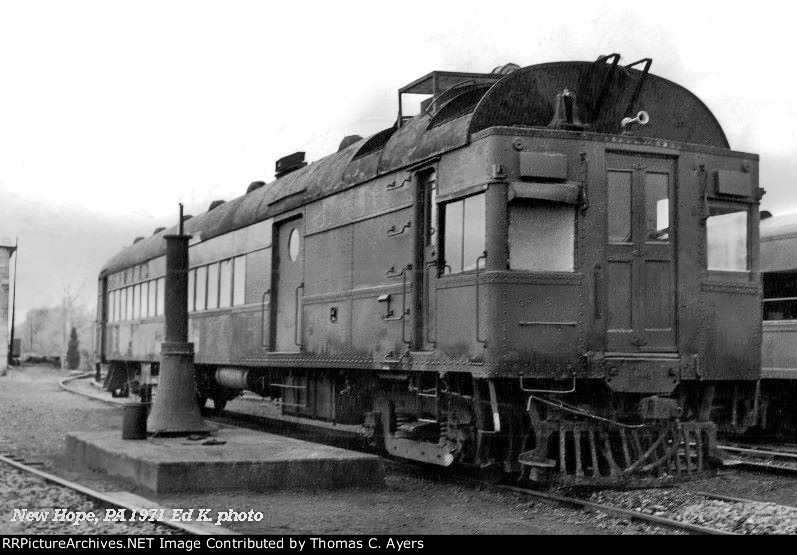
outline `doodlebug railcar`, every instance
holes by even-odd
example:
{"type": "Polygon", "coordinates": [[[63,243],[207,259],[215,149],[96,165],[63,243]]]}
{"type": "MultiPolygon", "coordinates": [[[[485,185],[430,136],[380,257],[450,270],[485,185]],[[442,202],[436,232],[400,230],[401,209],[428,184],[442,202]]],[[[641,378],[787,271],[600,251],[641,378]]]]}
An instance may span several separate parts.
{"type": "MultiPolygon", "coordinates": [[[[760,279],[758,269],[758,157],[731,150],[722,128],[707,107],[687,89],[649,72],[650,58],[623,66],[615,53],[592,62],[556,62],[520,68],[511,64],[487,73],[432,72],[399,89],[399,115],[394,125],[368,138],[346,137],[336,153],[308,165],[301,152],[278,161],[275,181],[253,183],[245,195],[184,222],[190,235],[190,330],[196,351],[198,395],[220,406],[243,389],[280,402],[284,414],[363,426],[364,433],[393,456],[440,465],[462,464],[496,468],[566,484],[594,484],[652,480],[705,470],[716,457],[714,419],[728,418],[733,388],[752,389],[760,374],[760,279]],[[409,116],[402,112],[407,95],[422,95],[420,114],[409,116]]],[[[117,254],[100,273],[100,359],[113,379],[151,370],[157,365],[162,328],[165,231],[161,230],[117,254]]]]}

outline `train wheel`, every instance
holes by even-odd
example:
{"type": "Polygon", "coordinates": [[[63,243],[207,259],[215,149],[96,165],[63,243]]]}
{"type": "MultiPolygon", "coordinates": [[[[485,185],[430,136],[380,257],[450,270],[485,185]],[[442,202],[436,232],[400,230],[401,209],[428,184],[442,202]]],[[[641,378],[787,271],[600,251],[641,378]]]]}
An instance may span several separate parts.
{"type": "Polygon", "coordinates": [[[213,398],[214,409],[217,414],[219,414],[223,412],[225,408],[227,403],[227,399],[222,396],[218,396],[213,398]]]}

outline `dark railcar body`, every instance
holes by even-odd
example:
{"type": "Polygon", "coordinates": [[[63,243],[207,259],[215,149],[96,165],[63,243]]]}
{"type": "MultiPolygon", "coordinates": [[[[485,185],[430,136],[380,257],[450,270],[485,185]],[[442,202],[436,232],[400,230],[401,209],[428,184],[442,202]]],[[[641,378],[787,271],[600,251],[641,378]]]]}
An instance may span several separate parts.
{"type": "MultiPolygon", "coordinates": [[[[537,392],[564,393],[569,403],[621,421],[636,411],[634,403],[654,395],[673,399],[686,412],[697,413],[722,383],[749,385],[760,376],[760,283],[758,268],[758,156],[730,150],[722,129],[706,106],[687,90],[644,69],[620,68],[611,56],[596,63],[568,62],[532,66],[504,75],[433,72],[400,91],[431,95],[419,116],[399,119],[396,125],[185,222],[186,232],[192,234],[190,327],[203,395],[224,400],[224,392],[245,388],[282,400],[284,411],[323,419],[365,422],[379,434],[379,418],[397,411],[415,422],[389,441],[391,453],[427,460],[411,442],[439,445],[436,463],[447,464],[454,460],[515,462],[530,431],[524,415],[537,392]],[[641,109],[651,115],[647,126],[620,123],[641,109]]],[[[161,340],[165,230],[130,246],[113,258],[100,273],[101,361],[124,368],[156,364],[161,340]]]]}

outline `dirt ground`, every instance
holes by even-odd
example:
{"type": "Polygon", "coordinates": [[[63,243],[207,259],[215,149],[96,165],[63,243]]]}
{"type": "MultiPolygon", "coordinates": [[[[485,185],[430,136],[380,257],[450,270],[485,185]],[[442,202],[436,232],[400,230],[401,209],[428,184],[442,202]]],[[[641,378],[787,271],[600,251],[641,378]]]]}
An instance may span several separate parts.
{"type": "Polygon", "coordinates": [[[180,494],[158,495],[137,489],[131,484],[94,471],[70,468],[63,454],[65,433],[79,430],[121,430],[122,410],[118,407],[62,390],[58,381],[69,376],[65,371],[44,367],[16,367],[0,380],[0,438],[10,441],[15,453],[29,459],[43,462],[46,470],[97,489],[109,491],[127,490],[158,501],[167,508],[212,508],[213,512],[231,509],[238,511],[260,510],[265,516],[261,522],[228,524],[229,528],[245,533],[300,534],[594,534],[652,533],[650,528],[616,519],[528,501],[516,495],[463,485],[441,482],[389,470],[384,487],[367,489],[345,489],[333,491],[286,491],[269,493],[227,492],[212,494],[180,494]]]}

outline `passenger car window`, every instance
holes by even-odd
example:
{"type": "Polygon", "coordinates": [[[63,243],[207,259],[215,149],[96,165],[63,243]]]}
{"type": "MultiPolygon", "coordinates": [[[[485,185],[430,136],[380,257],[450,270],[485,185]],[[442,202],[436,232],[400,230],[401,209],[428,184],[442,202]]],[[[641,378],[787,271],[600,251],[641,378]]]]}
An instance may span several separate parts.
{"type": "Polygon", "coordinates": [[[575,221],[575,207],[548,203],[515,202],[510,204],[509,213],[509,227],[508,231],[509,245],[510,269],[532,271],[574,271],[575,221]]]}
{"type": "Polygon", "coordinates": [[[165,308],[165,278],[159,278],[157,281],[157,293],[156,315],[163,315],[165,308]]]}
{"type": "Polygon", "coordinates": [[[445,229],[443,250],[445,259],[444,266],[444,273],[456,273],[475,269],[477,260],[484,252],[485,244],[485,196],[484,193],[446,204],[444,208],[444,225],[445,229]]]}
{"type": "Polygon", "coordinates": [[[747,209],[722,206],[711,206],[709,216],[706,221],[707,253],[707,266],[708,270],[729,271],[748,271],[749,267],[748,254],[748,216],[747,209]]]}
{"type": "Polygon", "coordinates": [[[156,316],[156,281],[153,280],[149,282],[149,288],[148,293],[149,297],[148,302],[148,316],[152,317],[156,316]]]}
{"type": "Polygon", "coordinates": [[[234,259],[233,276],[233,305],[242,305],[245,301],[246,266],[246,256],[239,256],[234,259]]]}
{"type": "Polygon", "coordinates": [[[205,310],[206,306],[207,273],[207,266],[203,266],[198,268],[197,267],[195,281],[195,309],[198,311],[205,310]]]}
{"type": "Polygon", "coordinates": [[[220,262],[220,278],[219,287],[220,291],[219,296],[219,307],[230,307],[232,300],[232,259],[228,259],[220,262]]]}
{"type": "Polygon", "coordinates": [[[792,320],[797,319],[797,270],[778,272],[768,272],[762,274],[763,290],[763,314],[764,320],[792,320]]]}
{"type": "Polygon", "coordinates": [[[670,230],[669,201],[669,175],[665,173],[654,173],[650,172],[645,174],[645,203],[646,225],[646,242],[665,242],[669,241],[670,230]]]}
{"type": "Polygon", "coordinates": [[[608,171],[607,175],[608,183],[608,239],[610,243],[624,243],[632,241],[631,200],[632,173],[627,171],[608,171]]]}
{"type": "Polygon", "coordinates": [[[215,263],[208,266],[207,305],[207,309],[214,309],[218,307],[219,289],[219,263],[215,263]]]}
{"type": "Polygon", "coordinates": [[[194,299],[195,289],[194,285],[195,281],[196,269],[191,269],[188,273],[188,279],[187,302],[187,308],[189,312],[194,311],[194,299]]]}

